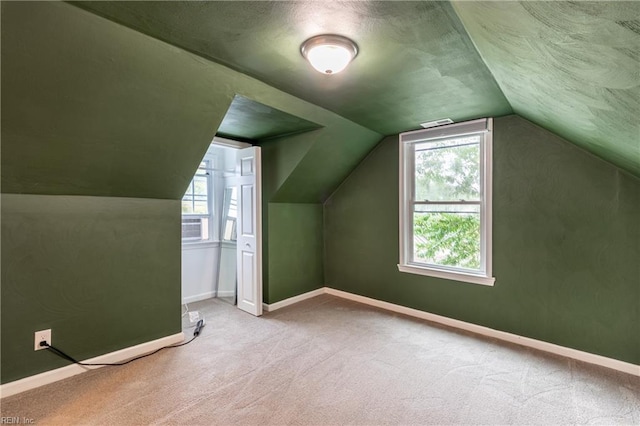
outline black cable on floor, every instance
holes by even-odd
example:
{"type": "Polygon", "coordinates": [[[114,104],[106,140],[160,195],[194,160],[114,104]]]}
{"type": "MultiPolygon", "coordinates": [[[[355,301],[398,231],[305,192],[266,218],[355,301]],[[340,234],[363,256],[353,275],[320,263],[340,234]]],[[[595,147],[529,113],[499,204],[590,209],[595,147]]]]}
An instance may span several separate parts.
{"type": "Polygon", "coordinates": [[[174,345],[166,346],[158,349],[150,353],[136,357],[120,363],[84,363],[79,361],[57,348],[45,342],[41,342],[40,345],[45,347],[57,355],[73,363],[84,366],[121,366],[132,362],[155,354],[165,349],[181,347],[190,343],[198,337],[202,328],[204,325],[204,321],[200,320],[197,324],[193,337],[189,341],[174,345]]]}

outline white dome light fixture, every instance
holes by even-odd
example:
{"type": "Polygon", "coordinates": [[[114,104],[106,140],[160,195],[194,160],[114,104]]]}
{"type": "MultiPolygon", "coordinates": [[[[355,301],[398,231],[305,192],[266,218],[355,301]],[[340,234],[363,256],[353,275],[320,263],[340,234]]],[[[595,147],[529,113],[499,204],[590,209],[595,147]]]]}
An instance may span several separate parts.
{"type": "Polygon", "coordinates": [[[324,74],[335,74],[345,69],[350,62],[355,58],[358,52],[358,48],[356,44],[348,38],[337,35],[319,35],[306,40],[301,46],[301,53],[311,64],[316,70],[324,74]]]}

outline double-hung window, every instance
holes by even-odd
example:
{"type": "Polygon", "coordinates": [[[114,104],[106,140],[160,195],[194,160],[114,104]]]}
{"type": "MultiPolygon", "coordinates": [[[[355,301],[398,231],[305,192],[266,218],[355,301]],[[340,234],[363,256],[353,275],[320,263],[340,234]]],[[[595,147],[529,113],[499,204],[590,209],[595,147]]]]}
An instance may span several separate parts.
{"type": "Polygon", "coordinates": [[[211,198],[212,182],[210,170],[210,160],[204,160],[201,163],[186,191],[182,199],[182,239],[183,243],[205,241],[211,239],[210,229],[210,225],[212,213],[211,198]]]}
{"type": "Polygon", "coordinates": [[[491,257],[492,121],[488,118],[400,134],[400,261],[398,267],[400,271],[492,286],[495,280],[492,276],[491,257]]]}

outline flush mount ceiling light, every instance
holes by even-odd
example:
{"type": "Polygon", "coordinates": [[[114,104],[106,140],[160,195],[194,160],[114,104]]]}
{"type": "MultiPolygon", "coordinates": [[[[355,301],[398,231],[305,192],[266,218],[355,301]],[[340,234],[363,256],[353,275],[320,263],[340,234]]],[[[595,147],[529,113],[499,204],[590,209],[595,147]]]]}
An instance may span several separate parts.
{"type": "Polygon", "coordinates": [[[358,48],[356,44],[348,38],[337,35],[319,35],[306,40],[301,47],[301,53],[311,64],[316,70],[324,74],[335,74],[345,69],[348,64],[355,58],[358,52],[358,48]]]}

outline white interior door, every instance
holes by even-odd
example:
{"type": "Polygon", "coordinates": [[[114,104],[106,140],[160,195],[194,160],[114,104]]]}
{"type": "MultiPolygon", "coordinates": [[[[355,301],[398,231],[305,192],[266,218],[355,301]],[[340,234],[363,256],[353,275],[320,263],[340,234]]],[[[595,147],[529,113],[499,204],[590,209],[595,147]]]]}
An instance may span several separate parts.
{"type": "Polygon", "coordinates": [[[262,315],[262,241],[261,188],[261,154],[260,147],[249,147],[238,151],[237,167],[238,185],[237,251],[237,286],[238,308],[256,316],[262,315]]]}

